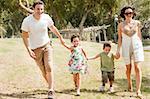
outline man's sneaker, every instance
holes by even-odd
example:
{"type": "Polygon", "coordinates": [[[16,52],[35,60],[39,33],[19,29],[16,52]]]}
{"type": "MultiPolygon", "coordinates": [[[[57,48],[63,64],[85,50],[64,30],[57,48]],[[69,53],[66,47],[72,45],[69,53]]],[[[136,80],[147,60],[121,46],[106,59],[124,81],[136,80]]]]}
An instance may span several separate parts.
{"type": "Polygon", "coordinates": [[[114,88],[112,87],[109,88],[110,93],[114,93],[114,88]]]}
{"type": "Polygon", "coordinates": [[[53,99],[54,97],[54,91],[48,91],[48,99],[53,99]]]}
{"type": "Polygon", "coordinates": [[[100,92],[104,92],[104,90],[105,86],[100,86],[99,89],[100,92]]]}

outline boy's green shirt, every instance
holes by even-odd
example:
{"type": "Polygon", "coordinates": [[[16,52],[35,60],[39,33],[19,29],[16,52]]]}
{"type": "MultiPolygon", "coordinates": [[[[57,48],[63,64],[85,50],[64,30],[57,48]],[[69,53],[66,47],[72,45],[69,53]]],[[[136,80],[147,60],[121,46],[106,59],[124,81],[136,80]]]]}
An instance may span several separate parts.
{"type": "Polygon", "coordinates": [[[101,70],[104,71],[108,71],[109,72],[114,71],[114,58],[113,53],[109,52],[107,55],[105,52],[102,52],[98,55],[100,55],[101,65],[101,70]]]}

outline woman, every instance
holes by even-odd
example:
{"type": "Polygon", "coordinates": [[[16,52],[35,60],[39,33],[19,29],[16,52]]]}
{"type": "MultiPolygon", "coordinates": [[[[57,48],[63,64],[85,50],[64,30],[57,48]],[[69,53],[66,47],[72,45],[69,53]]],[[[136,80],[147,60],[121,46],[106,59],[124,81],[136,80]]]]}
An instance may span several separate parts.
{"type": "Polygon", "coordinates": [[[120,17],[121,16],[125,20],[119,24],[118,29],[118,48],[117,52],[119,56],[120,54],[120,49],[122,45],[122,55],[124,59],[126,66],[126,73],[128,84],[128,89],[129,91],[133,91],[132,86],[132,82],[130,77],[131,75],[131,70],[132,64],[131,66],[131,61],[133,58],[135,71],[136,77],[136,93],[139,98],[142,98],[141,91],[140,92],[142,77],[140,65],[143,60],[144,62],[144,57],[143,50],[141,34],[140,27],[141,25],[139,21],[133,19],[136,14],[135,13],[134,8],[130,7],[124,7],[121,11],[120,17]]]}

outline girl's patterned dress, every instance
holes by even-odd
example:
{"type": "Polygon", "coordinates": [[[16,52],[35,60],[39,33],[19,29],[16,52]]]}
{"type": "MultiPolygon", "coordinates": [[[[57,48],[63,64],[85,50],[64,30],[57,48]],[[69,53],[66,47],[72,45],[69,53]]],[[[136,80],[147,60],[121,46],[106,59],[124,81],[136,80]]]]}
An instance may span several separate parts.
{"type": "Polygon", "coordinates": [[[80,73],[84,74],[85,73],[85,69],[86,67],[84,61],[84,57],[82,53],[82,48],[80,47],[76,47],[76,49],[75,47],[71,53],[69,63],[68,62],[69,67],[69,71],[73,74],[78,73],[80,73]]]}

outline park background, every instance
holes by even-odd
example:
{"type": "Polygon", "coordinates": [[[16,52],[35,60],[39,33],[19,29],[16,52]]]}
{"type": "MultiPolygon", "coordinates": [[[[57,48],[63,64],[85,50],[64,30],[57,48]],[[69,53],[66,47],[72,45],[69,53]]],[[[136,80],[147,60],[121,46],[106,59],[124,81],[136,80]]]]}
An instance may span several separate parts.
{"type": "MultiPolygon", "coordinates": [[[[123,20],[119,17],[120,9],[127,5],[130,5],[136,8],[137,15],[136,15],[135,19],[140,20],[142,24],[142,33],[144,49],[145,60],[142,66],[142,74],[143,78],[142,85],[142,91],[145,98],[148,99],[150,98],[150,46],[150,0],[43,0],[45,4],[45,12],[49,14],[55,22],[55,26],[60,30],[73,29],[78,29],[80,34],[83,38],[83,41],[81,43],[86,52],[87,52],[88,56],[92,56],[102,51],[102,42],[96,40],[91,42],[84,38],[84,29],[87,28],[97,26],[110,25],[106,30],[107,41],[115,42],[115,43],[112,43],[112,49],[115,53],[117,45],[115,41],[115,36],[117,36],[117,24],[123,20]]],[[[31,59],[26,50],[21,39],[20,27],[24,17],[25,17],[29,14],[19,6],[19,0],[0,0],[0,50],[0,98],[4,99],[33,98],[39,98],[44,99],[47,95],[47,91],[46,82],[42,79],[41,74],[34,61],[31,59]]],[[[69,73],[66,65],[69,58],[69,52],[61,45],[59,41],[54,35],[49,35],[52,40],[54,49],[55,84],[57,99],[130,99],[128,98],[134,99],[136,95],[135,92],[131,93],[125,91],[127,88],[127,83],[125,73],[125,65],[122,58],[115,61],[116,70],[115,75],[116,75],[115,86],[116,93],[112,94],[104,93],[100,93],[97,91],[99,86],[101,83],[99,60],[89,61],[88,64],[89,74],[83,75],[83,79],[81,89],[81,96],[76,98],[73,83],[71,77],[73,77],[69,73]]],[[[34,0],[24,0],[23,3],[26,6],[30,8],[34,0]]],[[[132,74],[134,89],[135,87],[135,77],[134,68],[132,68],[132,74]]],[[[70,40],[66,39],[64,40],[70,45],[70,40]]],[[[60,33],[64,36],[65,32],[60,33]]],[[[66,33],[71,33],[70,31],[66,33]]]]}

